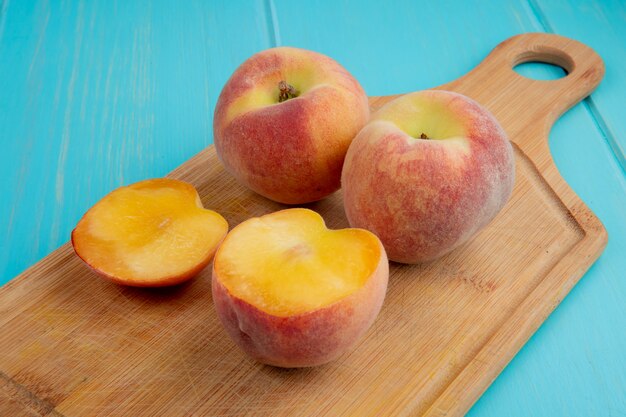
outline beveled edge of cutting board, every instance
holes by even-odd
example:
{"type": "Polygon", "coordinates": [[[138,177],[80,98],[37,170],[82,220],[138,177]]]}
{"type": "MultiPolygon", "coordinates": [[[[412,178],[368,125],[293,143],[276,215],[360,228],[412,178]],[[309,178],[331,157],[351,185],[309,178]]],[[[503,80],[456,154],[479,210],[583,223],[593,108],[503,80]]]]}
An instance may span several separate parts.
{"type": "MultiPolygon", "coordinates": [[[[599,257],[607,245],[608,233],[599,219],[562,178],[552,158],[548,144],[549,133],[555,121],[565,112],[594,91],[603,78],[605,70],[603,61],[595,51],[582,43],[559,35],[540,33],[527,33],[514,36],[502,42],[474,69],[459,79],[435,88],[459,92],[472,98],[488,108],[501,121],[518,152],[528,159],[581,230],[584,235],[554,266],[540,283],[518,306],[515,311],[481,348],[479,352],[453,380],[429,407],[425,414],[429,416],[464,415],[499,374],[599,257]],[[512,102],[522,102],[521,109],[531,108],[532,102],[523,103],[527,89],[532,87],[542,92],[541,101],[550,105],[540,117],[536,132],[527,126],[512,128],[508,118],[500,117],[499,108],[489,100],[480,99],[491,83],[499,85],[501,94],[512,102]],[[565,68],[567,75],[561,79],[547,81],[529,79],[516,73],[512,68],[518,64],[533,61],[546,62],[565,68]],[[496,367],[489,365],[494,356],[500,359],[496,367]],[[526,317],[526,311],[533,311],[532,317],[526,317]],[[502,86],[511,88],[507,92],[502,86]]],[[[370,105],[374,110],[400,95],[370,97],[370,105]]]]}
{"type": "MultiPolygon", "coordinates": [[[[513,143],[515,151],[536,174],[541,187],[550,193],[553,199],[569,217],[581,236],[577,241],[555,264],[539,283],[523,300],[515,309],[515,313],[509,316],[464,368],[432,403],[424,415],[440,416],[462,415],[468,411],[475,402],[534,333],[601,254],[607,243],[608,236],[606,230],[600,221],[564,181],[559,175],[550,181],[543,175],[534,162],[517,144],[513,143]],[[555,191],[554,181],[562,182],[559,192],[555,191]],[[497,365],[493,366],[493,356],[500,358],[497,365]],[[527,317],[526,311],[533,311],[532,317],[527,317]],[[563,198],[571,200],[569,204],[563,198]]],[[[209,146],[192,158],[205,160],[217,157],[213,146],[209,146]]],[[[184,164],[169,174],[175,178],[186,175],[186,168],[184,164]]]]}
{"type": "MultiPolygon", "coordinates": [[[[567,250],[537,285],[518,305],[515,310],[484,344],[477,353],[429,407],[424,415],[437,416],[464,415],[479,398],[537,330],[599,257],[608,243],[608,234],[600,221],[569,188],[566,193],[574,195],[576,201],[574,205],[568,205],[560,198],[564,193],[558,194],[550,188],[558,202],[566,209],[576,227],[581,233],[579,240],[567,250]],[[494,357],[500,359],[494,367],[494,357]],[[528,311],[533,312],[529,318],[528,311]]],[[[532,160],[516,147],[516,151],[532,163],[532,160]]],[[[549,185],[545,178],[536,170],[543,180],[549,185]]]]}

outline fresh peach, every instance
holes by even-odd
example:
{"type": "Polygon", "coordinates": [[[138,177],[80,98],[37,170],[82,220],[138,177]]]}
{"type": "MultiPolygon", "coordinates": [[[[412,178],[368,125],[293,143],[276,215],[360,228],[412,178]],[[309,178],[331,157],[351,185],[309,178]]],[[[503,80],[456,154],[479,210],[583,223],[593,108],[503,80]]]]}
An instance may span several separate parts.
{"type": "Polygon", "coordinates": [[[86,213],[72,232],[71,240],[76,254],[97,273],[119,284],[141,287],[157,287],[177,284],[191,278],[203,269],[212,259],[217,247],[228,231],[228,225],[225,219],[216,212],[204,209],[197,192],[191,184],[173,179],[151,179],[116,189],[101,200],[86,213]]]}
{"type": "Polygon", "coordinates": [[[367,121],[369,116],[368,99],[358,82],[337,62],[319,53],[290,47],[279,47],[269,49],[252,56],[237,69],[223,88],[216,106],[214,118],[214,141],[217,154],[227,170],[241,182],[261,195],[281,203],[298,204],[319,200],[339,189],[342,165],[347,150],[352,140],[367,121]]]}
{"type": "Polygon", "coordinates": [[[327,230],[321,216],[314,211],[294,208],[247,220],[234,228],[217,251],[213,267],[213,299],[217,313],[227,332],[238,346],[253,358],[263,363],[281,367],[303,367],[319,365],[331,361],[351,348],[370,327],[380,310],[385,296],[388,279],[388,263],[384,248],[377,237],[366,230],[357,229],[327,230]]]}
{"type": "Polygon", "coordinates": [[[424,91],[403,96],[387,104],[376,113],[354,140],[347,154],[342,175],[345,211],[351,226],[368,229],[380,238],[391,260],[406,263],[417,263],[438,258],[465,242],[490,222],[503,207],[511,194],[514,183],[514,157],[512,147],[504,131],[491,113],[473,100],[457,93],[442,91],[424,91]]]}

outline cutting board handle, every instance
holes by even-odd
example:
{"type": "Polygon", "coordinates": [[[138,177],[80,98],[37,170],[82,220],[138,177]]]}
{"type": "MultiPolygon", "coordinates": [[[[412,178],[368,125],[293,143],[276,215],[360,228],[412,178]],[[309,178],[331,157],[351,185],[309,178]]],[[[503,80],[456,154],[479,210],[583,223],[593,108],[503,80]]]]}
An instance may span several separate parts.
{"type": "MultiPolygon", "coordinates": [[[[548,130],[563,113],[587,96],[597,87],[604,75],[604,63],[598,54],[591,48],[575,40],[558,35],[541,33],[526,33],[509,38],[498,45],[474,70],[446,86],[467,85],[482,85],[491,90],[485,104],[489,107],[497,102],[499,108],[516,109],[512,112],[532,122],[543,119],[543,124],[548,130]],[[517,65],[526,62],[542,62],[561,66],[568,75],[555,80],[534,80],[518,74],[513,68],[517,65]]],[[[503,120],[505,125],[521,125],[518,123],[507,123],[503,120]]],[[[517,132],[508,132],[512,136],[517,136],[517,132]]],[[[475,97],[480,103],[482,97],[475,97]]]]}
{"type": "MultiPolygon", "coordinates": [[[[515,138],[515,143],[537,162],[547,162],[546,157],[550,155],[547,140],[538,140],[537,137],[547,138],[550,128],[563,113],[587,96],[597,87],[604,75],[604,63],[598,54],[591,48],[575,40],[554,34],[538,33],[526,33],[511,37],[501,43],[477,66],[467,74],[447,84],[437,87],[437,89],[450,90],[464,94],[474,99],[491,110],[503,126],[511,138],[515,138]],[[568,75],[555,80],[536,80],[520,75],[514,70],[514,66],[527,62],[542,62],[561,66],[568,75]]],[[[370,97],[370,105],[373,112],[400,95],[370,97]]]]}

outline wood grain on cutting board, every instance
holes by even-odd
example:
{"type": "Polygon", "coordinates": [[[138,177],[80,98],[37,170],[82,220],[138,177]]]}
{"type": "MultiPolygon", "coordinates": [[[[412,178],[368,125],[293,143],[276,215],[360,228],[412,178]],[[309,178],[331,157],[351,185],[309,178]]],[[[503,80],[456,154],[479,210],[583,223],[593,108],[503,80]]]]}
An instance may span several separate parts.
{"type": "MultiPolygon", "coordinates": [[[[327,366],[302,370],[282,370],[253,363],[232,344],[219,324],[211,304],[209,268],[192,282],[172,289],[146,290],[120,287],[95,277],[65,245],[0,290],[0,381],[8,406],[71,415],[157,415],[186,414],[229,415],[357,415],[406,414],[459,415],[467,410],[593,262],[606,244],[605,228],[560,178],[546,145],[549,128],[561,114],[592,91],[603,76],[603,62],[590,48],[566,38],[542,34],[525,34],[504,41],[474,71],[442,88],[467,94],[492,110],[515,144],[517,178],[513,196],[501,214],[472,241],[436,262],[417,266],[392,264],[389,291],[381,314],[358,348],[327,366]],[[517,63],[530,60],[553,62],[568,70],[568,77],[551,81],[534,81],[518,75],[511,68],[517,63]]],[[[222,168],[211,146],[170,174],[196,185],[205,206],[224,214],[232,227],[247,218],[283,208],[239,186],[222,168]]],[[[320,212],[330,228],[347,227],[339,192],[329,198],[308,206],[320,212]]],[[[390,97],[371,98],[374,109],[389,101],[390,97]]]]}

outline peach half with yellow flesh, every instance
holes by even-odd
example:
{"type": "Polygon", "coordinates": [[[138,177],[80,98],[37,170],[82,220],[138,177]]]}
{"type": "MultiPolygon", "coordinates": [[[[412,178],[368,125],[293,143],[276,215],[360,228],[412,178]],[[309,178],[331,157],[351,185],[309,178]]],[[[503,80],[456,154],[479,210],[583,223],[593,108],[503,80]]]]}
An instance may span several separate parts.
{"type": "Polygon", "coordinates": [[[182,181],[164,178],[147,180],[116,189],[98,202],[83,216],[72,233],[71,240],[76,254],[98,274],[119,284],[141,287],[158,287],[178,284],[191,278],[201,271],[211,261],[218,246],[228,231],[228,224],[222,216],[213,211],[204,209],[196,189],[190,184],[182,181]]]}
{"type": "Polygon", "coordinates": [[[373,323],[381,308],[386,293],[389,271],[385,250],[377,237],[368,231],[360,229],[327,230],[321,215],[307,209],[293,208],[246,220],[231,231],[218,250],[214,261],[212,283],[213,299],[218,316],[230,336],[239,347],[253,358],[263,363],[280,367],[307,367],[327,363],[353,347],[373,323]]]}

